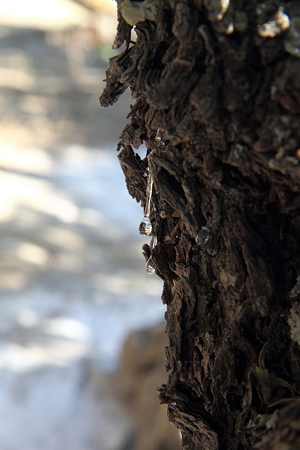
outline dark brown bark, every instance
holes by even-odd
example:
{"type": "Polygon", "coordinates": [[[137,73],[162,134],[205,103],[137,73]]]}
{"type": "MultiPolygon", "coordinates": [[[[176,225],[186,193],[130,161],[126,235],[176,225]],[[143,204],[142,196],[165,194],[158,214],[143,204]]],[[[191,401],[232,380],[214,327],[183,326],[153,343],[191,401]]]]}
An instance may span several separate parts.
{"type": "Polygon", "coordinates": [[[169,372],[168,382],[160,388],[160,401],[168,404],[169,419],[182,431],[182,449],[300,449],[300,362],[299,358],[300,328],[300,143],[300,5],[298,1],[216,0],[165,1],[120,2],[118,31],[115,47],[126,41],[126,49],[111,60],[107,75],[107,86],[100,99],[103,106],[111,105],[128,86],[135,100],[130,113],[131,123],[122,131],[119,156],[130,194],[145,205],[146,179],[143,175],[148,165],[154,180],[151,214],[153,233],[159,241],[154,248],[143,246],[146,259],[151,256],[158,275],[164,280],[163,301],[167,304],[166,327],[168,342],[166,349],[166,367],[169,372]],[[122,16],[134,24],[135,7],[147,19],[136,24],[137,43],[129,43],[131,27],[122,16]],[[148,156],[143,160],[133,151],[145,141],[148,156]],[[158,127],[165,145],[157,144],[155,138],[158,127]],[[200,230],[200,236],[198,245],[195,239],[200,230]]]}

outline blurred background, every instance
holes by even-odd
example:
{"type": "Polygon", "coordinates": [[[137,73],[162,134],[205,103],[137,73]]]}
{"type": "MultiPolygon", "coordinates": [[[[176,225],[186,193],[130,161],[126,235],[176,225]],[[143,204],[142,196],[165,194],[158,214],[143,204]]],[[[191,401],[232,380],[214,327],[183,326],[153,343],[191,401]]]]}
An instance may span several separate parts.
{"type": "Polygon", "coordinates": [[[0,3],[0,352],[0,450],[61,450],[67,448],[74,450],[159,450],[179,448],[177,432],[167,421],[165,408],[158,404],[156,388],[165,380],[163,349],[165,344],[163,319],[165,308],[161,301],[162,282],[154,274],[151,278],[145,271],[141,248],[146,239],[136,231],[144,211],[127,193],[123,175],[118,163],[116,149],[119,134],[125,125],[131,101],[130,93],[126,92],[117,104],[107,109],[101,109],[98,98],[104,87],[103,81],[109,58],[118,52],[111,49],[116,29],[116,3],[111,0],[11,0],[0,3]]]}

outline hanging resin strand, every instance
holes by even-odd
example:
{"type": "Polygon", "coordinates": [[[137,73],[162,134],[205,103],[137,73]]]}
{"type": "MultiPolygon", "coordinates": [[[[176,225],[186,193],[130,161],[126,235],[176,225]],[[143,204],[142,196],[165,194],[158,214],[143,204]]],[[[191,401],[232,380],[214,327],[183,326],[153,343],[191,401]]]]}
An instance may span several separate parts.
{"type": "Polygon", "coordinates": [[[152,227],[150,219],[151,199],[152,195],[153,185],[153,179],[150,173],[150,171],[148,167],[147,169],[148,173],[147,180],[146,198],[146,202],[144,216],[140,223],[139,227],[139,231],[141,235],[150,235],[152,231],[152,227]]]}
{"type": "Polygon", "coordinates": [[[157,144],[158,145],[163,146],[161,147],[165,146],[165,144],[162,139],[161,135],[160,128],[158,128],[157,131],[155,138],[155,140],[157,144]]]}
{"type": "MultiPolygon", "coordinates": [[[[139,226],[139,231],[141,235],[150,235],[152,232],[152,225],[150,219],[151,199],[152,195],[153,183],[153,179],[150,173],[150,171],[149,166],[147,169],[148,173],[147,178],[146,201],[145,211],[144,216],[139,226]]],[[[156,133],[155,140],[158,146],[165,146],[165,144],[162,140],[161,134],[160,132],[160,128],[158,128],[156,133]]]]}
{"type": "MultiPolygon", "coordinates": [[[[146,267],[145,267],[148,274],[150,275],[154,274],[156,270],[153,261],[152,256],[150,256],[146,263],[146,267]]],[[[153,236],[150,245],[150,249],[152,250],[156,247],[157,243],[157,237],[155,236],[153,236]]]]}

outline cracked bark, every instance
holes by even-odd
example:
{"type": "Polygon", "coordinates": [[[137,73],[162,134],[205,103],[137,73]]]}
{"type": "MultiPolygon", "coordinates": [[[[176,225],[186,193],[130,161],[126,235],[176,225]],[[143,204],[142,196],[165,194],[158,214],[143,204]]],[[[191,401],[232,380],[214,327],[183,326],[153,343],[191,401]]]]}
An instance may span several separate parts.
{"type": "MultiPolygon", "coordinates": [[[[151,255],[157,273],[164,281],[162,300],[167,305],[166,322],[166,368],[169,373],[168,383],[159,388],[160,401],[168,404],[169,419],[182,431],[182,449],[195,449],[298,449],[300,445],[300,364],[299,354],[300,300],[300,59],[300,4],[296,1],[267,0],[263,4],[255,0],[215,0],[155,1],[151,3],[153,19],[138,22],[135,27],[136,43],[130,41],[132,27],[122,18],[122,2],[118,3],[118,29],[114,47],[118,48],[125,40],[125,50],[110,60],[105,89],[100,98],[102,106],[112,105],[129,86],[135,101],[129,113],[131,121],[122,132],[118,150],[129,193],[144,206],[146,189],[145,171],[148,166],[155,182],[150,219],[159,243],[153,249],[144,244],[143,251],[147,260],[151,255]],[[147,147],[147,155],[143,160],[134,152],[144,142],[147,147]],[[159,145],[155,140],[158,127],[165,145],[159,145]],[[203,234],[199,244],[194,240],[199,232],[203,234]]],[[[146,8],[147,1],[134,3],[135,7],[146,8]]]]}

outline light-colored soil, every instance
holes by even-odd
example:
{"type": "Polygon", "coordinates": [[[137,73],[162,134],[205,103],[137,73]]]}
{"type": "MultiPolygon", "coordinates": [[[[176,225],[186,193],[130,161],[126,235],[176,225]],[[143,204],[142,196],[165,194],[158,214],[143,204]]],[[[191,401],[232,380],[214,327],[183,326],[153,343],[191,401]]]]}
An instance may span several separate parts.
{"type": "MultiPolygon", "coordinates": [[[[111,401],[106,401],[100,381],[103,371],[111,370],[116,366],[122,342],[130,330],[162,320],[165,309],[160,300],[162,284],[156,276],[150,277],[145,273],[141,247],[144,241],[136,230],[143,211],[128,195],[115,150],[119,134],[124,126],[131,99],[129,93],[114,107],[104,110],[99,107],[98,97],[103,88],[106,64],[100,55],[114,54],[102,39],[100,48],[98,37],[112,32],[91,27],[71,28],[49,26],[43,31],[42,19],[36,27],[29,20],[21,26],[9,26],[7,20],[0,28],[0,262],[0,438],[1,449],[28,450],[60,450],[64,448],[92,450],[120,449],[131,425],[123,422],[119,435],[107,427],[114,417],[121,421],[122,411],[111,401]],[[74,408],[79,410],[77,420],[73,418],[74,408]]],[[[109,16],[97,17],[97,23],[111,23],[109,16]]],[[[54,3],[66,6],[67,2],[58,0],[54,3]]],[[[49,24],[56,14],[49,14],[49,24]]]]}

